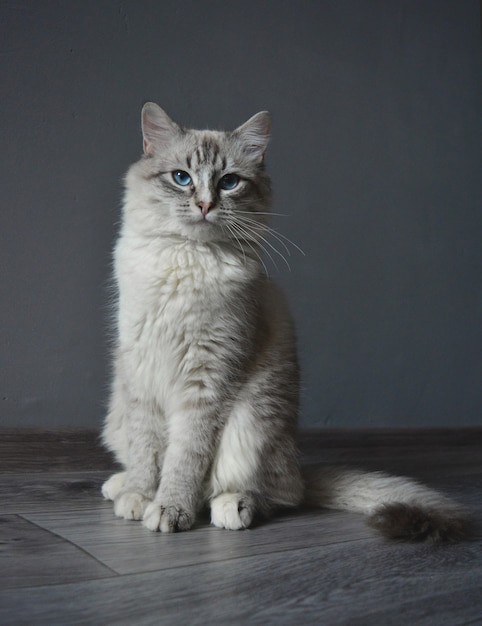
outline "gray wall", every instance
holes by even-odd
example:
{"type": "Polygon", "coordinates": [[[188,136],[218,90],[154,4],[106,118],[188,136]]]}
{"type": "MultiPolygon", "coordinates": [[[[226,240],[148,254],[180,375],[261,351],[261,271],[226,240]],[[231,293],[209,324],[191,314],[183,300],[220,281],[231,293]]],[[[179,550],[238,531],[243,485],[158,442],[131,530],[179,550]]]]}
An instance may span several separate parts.
{"type": "Polygon", "coordinates": [[[139,113],[143,101],[156,100],[183,125],[233,128],[260,109],[270,108],[274,117],[274,135],[268,159],[276,196],[276,226],[305,250],[306,258],[293,251],[290,274],[281,262],[272,276],[286,287],[296,317],[304,376],[303,425],[358,426],[444,426],[481,424],[482,396],[482,146],[481,135],[482,75],[479,3],[475,0],[248,0],[243,2],[180,0],[81,1],[35,0],[1,3],[1,125],[0,331],[1,335],[0,426],[98,426],[109,380],[106,336],[110,251],[118,224],[121,174],[141,152],[139,113]]]}

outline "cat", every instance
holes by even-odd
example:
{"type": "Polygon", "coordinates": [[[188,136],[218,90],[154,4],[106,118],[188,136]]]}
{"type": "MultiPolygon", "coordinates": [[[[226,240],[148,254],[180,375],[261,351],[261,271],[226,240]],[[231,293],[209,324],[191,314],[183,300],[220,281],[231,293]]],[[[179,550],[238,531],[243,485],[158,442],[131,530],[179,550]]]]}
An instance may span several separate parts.
{"type": "Polygon", "coordinates": [[[296,507],[302,503],[366,513],[370,524],[386,536],[410,539],[456,539],[466,532],[466,515],[456,502],[407,478],[334,467],[299,468],[296,443],[298,411],[299,371],[293,322],[285,298],[264,272],[262,249],[268,229],[272,187],[263,162],[270,134],[271,114],[261,111],[232,132],[188,130],[177,125],[157,104],[147,102],[142,109],[143,157],[126,172],[122,226],[114,253],[114,273],[117,290],[116,340],[110,404],[103,431],[103,442],[124,468],[106,481],[101,489],[105,498],[113,501],[116,516],[141,521],[151,531],[173,532],[191,529],[201,507],[210,506],[212,525],[232,530],[250,527],[254,519],[266,517],[279,507],[296,507]]]}

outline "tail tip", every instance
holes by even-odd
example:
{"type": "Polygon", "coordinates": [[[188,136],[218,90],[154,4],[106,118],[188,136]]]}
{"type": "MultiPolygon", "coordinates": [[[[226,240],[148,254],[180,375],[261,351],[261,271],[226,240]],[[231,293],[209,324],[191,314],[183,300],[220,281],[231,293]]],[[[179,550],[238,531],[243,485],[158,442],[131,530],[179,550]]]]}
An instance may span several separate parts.
{"type": "Polygon", "coordinates": [[[387,538],[416,542],[431,539],[435,542],[455,542],[467,537],[470,533],[470,521],[462,510],[443,511],[420,506],[401,503],[388,503],[378,508],[368,519],[368,524],[387,538]]]}

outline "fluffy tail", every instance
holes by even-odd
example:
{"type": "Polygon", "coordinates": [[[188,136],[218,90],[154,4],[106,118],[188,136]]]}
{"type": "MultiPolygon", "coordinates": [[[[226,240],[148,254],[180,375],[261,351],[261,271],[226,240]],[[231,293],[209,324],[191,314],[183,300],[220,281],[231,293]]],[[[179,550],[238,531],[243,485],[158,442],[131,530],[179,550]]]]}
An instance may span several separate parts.
{"type": "Polygon", "coordinates": [[[388,538],[416,541],[431,538],[435,541],[452,541],[460,539],[468,533],[469,521],[465,511],[459,504],[437,492],[408,478],[391,476],[380,472],[368,472],[340,467],[309,466],[302,469],[305,482],[305,503],[316,506],[362,513],[368,515],[368,524],[388,538]]]}

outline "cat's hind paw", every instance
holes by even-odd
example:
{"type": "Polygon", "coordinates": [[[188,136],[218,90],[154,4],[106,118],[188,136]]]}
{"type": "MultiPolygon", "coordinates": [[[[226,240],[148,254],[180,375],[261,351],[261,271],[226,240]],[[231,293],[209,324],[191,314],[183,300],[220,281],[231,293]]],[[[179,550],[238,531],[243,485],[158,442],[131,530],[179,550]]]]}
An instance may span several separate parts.
{"type": "Polygon", "coordinates": [[[178,531],[182,531],[189,530],[192,526],[194,522],[194,515],[192,515],[180,507],[176,506],[165,506],[160,505],[155,502],[151,502],[146,508],[143,519],[143,525],[151,531],[158,531],[170,533],[178,531]]]}
{"type": "Polygon", "coordinates": [[[214,526],[231,530],[238,530],[246,528],[250,526],[253,518],[254,510],[254,504],[251,498],[238,493],[223,493],[216,497],[211,502],[211,522],[214,526]]]}
{"type": "Polygon", "coordinates": [[[114,501],[117,496],[123,489],[126,481],[127,472],[120,472],[111,476],[107,481],[103,483],[101,490],[102,494],[105,499],[109,500],[114,501]]]}
{"type": "Polygon", "coordinates": [[[142,520],[146,509],[151,501],[142,494],[135,492],[126,492],[116,496],[114,503],[114,512],[116,516],[130,520],[142,520]]]}

